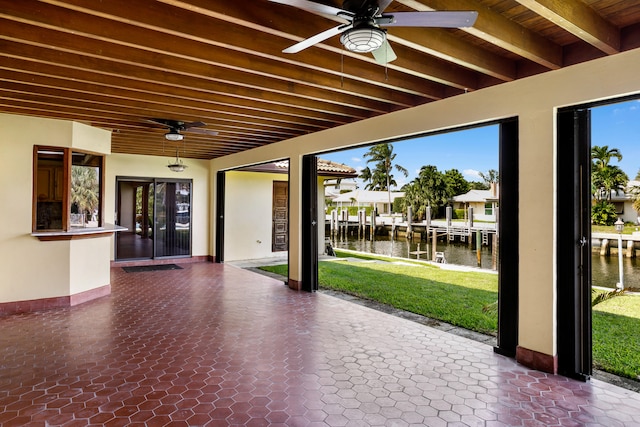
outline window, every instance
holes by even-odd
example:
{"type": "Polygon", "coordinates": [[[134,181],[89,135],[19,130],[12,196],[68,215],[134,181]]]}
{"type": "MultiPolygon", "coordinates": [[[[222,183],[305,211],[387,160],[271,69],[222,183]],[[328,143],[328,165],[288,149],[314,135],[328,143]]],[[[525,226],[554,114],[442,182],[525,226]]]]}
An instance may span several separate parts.
{"type": "Polygon", "coordinates": [[[104,156],[72,150],[68,148],[34,146],[34,166],[33,223],[32,227],[34,231],[55,230],[68,231],[75,228],[94,227],[102,227],[103,173],[104,156]]]}
{"type": "Polygon", "coordinates": [[[485,215],[493,215],[493,205],[491,202],[487,202],[486,204],[485,202],[485,215]]]}

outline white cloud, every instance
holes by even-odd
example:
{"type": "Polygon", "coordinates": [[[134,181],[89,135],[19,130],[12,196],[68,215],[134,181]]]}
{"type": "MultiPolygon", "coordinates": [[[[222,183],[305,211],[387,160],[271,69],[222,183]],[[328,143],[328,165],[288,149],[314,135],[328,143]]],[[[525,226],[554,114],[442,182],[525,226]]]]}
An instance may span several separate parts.
{"type": "Polygon", "coordinates": [[[464,174],[465,179],[476,180],[476,179],[480,179],[480,171],[473,169],[464,169],[462,173],[464,174]]]}
{"type": "Polygon", "coordinates": [[[362,160],[361,158],[357,157],[353,157],[350,159],[354,162],[361,162],[362,160]]]}

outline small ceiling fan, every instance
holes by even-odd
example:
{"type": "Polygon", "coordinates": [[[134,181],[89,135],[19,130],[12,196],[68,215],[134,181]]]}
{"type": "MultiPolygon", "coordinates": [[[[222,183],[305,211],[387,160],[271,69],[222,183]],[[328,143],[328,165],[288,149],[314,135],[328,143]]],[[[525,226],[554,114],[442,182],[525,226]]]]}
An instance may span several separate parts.
{"type": "Polygon", "coordinates": [[[296,53],[336,35],[341,34],[340,40],[347,50],[359,53],[371,52],[377,62],[382,64],[390,62],[397,58],[386,38],[386,30],[380,27],[426,27],[457,28],[473,26],[478,16],[477,11],[423,11],[382,13],[393,0],[343,0],[343,9],[312,2],[307,0],[268,0],[272,2],[288,5],[301,9],[327,15],[335,16],[345,21],[345,23],[304,40],[284,50],[283,53],[296,53]]]}
{"type": "Polygon", "coordinates": [[[201,121],[191,122],[186,122],[166,119],[152,118],[147,121],[162,125],[168,128],[169,132],[165,134],[165,139],[169,141],[182,141],[185,136],[179,132],[186,131],[214,136],[218,134],[218,132],[200,128],[207,125],[201,121]]]}

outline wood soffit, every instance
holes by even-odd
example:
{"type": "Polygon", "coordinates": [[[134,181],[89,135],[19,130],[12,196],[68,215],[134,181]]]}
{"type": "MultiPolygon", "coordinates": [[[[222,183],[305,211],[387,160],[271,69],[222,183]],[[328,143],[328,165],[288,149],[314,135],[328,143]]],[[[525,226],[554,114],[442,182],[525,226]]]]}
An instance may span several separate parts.
{"type": "MultiPolygon", "coordinates": [[[[0,0],[0,112],[77,121],[113,131],[112,152],[172,156],[179,147],[181,157],[210,159],[449,97],[640,47],[640,2],[624,0],[394,0],[386,11],[475,10],[480,14],[474,27],[462,29],[390,28],[387,35],[399,58],[386,67],[376,64],[370,55],[346,52],[336,37],[296,54],[281,54],[282,49],[336,25],[332,19],[263,0],[224,1],[220,0],[116,0],[87,2],[83,0],[0,0]],[[164,140],[165,128],[147,121],[151,118],[206,122],[206,129],[219,132],[215,136],[186,131],[184,141],[176,144],[164,140]]],[[[317,1],[341,8],[341,0],[317,1]]]]}

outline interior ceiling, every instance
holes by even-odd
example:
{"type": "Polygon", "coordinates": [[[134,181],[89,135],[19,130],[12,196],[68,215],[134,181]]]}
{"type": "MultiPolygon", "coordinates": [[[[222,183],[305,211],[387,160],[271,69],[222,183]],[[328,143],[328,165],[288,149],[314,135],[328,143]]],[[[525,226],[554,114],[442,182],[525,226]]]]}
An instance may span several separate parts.
{"type": "MultiPolygon", "coordinates": [[[[280,53],[286,47],[337,25],[329,18],[265,0],[119,0],[97,1],[75,0],[0,0],[0,112],[72,120],[113,131],[112,152],[172,156],[179,147],[181,157],[210,159],[429,102],[640,47],[640,1],[620,0],[394,0],[385,11],[474,10],[480,12],[474,27],[464,29],[390,28],[387,35],[399,59],[385,66],[376,64],[371,55],[347,52],[336,37],[296,54],[280,53]],[[165,128],[147,121],[151,118],[206,122],[206,129],[219,132],[215,136],[186,131],[183,143],[164,141],[165,128]]],[[[341,7],[341,0],[320,0],[316,2],[341,7]]]]}

